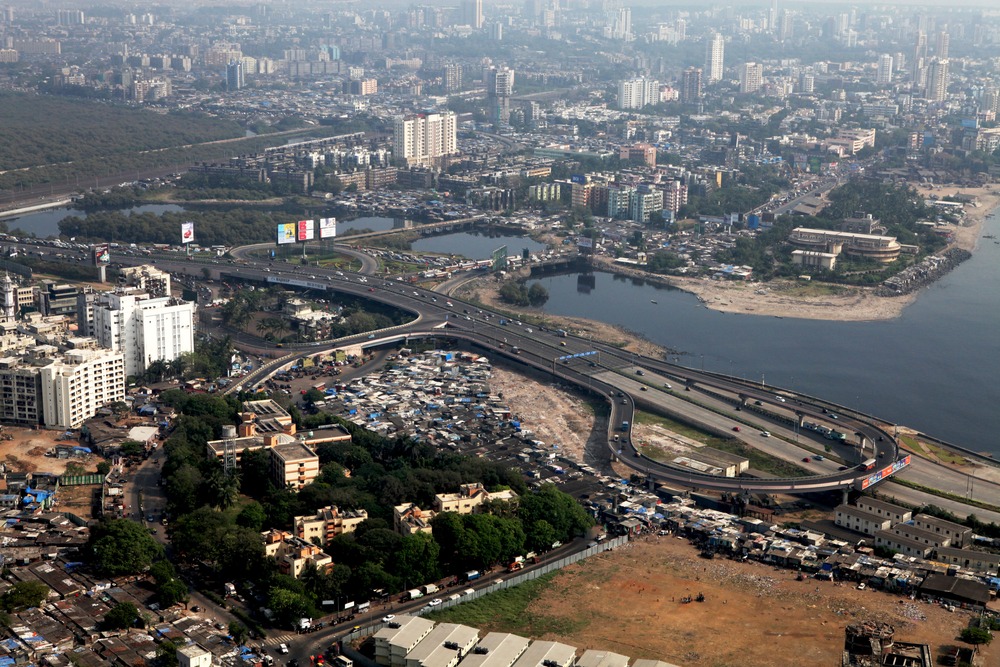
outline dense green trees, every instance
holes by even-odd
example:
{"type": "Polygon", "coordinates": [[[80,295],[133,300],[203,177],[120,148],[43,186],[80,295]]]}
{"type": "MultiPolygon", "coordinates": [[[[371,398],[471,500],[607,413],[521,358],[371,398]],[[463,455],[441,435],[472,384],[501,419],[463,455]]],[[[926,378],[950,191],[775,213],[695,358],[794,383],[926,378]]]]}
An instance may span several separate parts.
{"type": "Polygon", "coordinates": [[[112,630],[128,629],[136,626],[141,617],[138,610],[134,604],[129,602],[120,602],[110,609],[103,619],[102,624],[105,629],[112,630]]]}
{"type": "Polygon", "coordinates": [[[117,576],[139,574],[148,569],[154,561],[164,556],[162,546],[153,539],[141,524],[124,519],[112,519],[103,522],[92,528],[86,550],[91,564],[98,573],[105,576],[117,576]]]}
{"type": "Polygon", "coordinates": [[[39,606],[47,597],[50,591],[49,587],[44,583],[36,581],[22,581],[14,584],[0,596],[0,607],[5,611],[15,611],[39,606]]]}
{"type": "Polygon", "coordinates": [[[503,565],[529,549],[544,550],[585,530],[592,521],[573,499],[550,486],[530,494],[520,474],[491,461],[443,452],[408,438],[389,439],[337,418],[323,416],[322,422],[343,424],[353,435],[350,443],[326,443],[316,448],[322,465],[318,479],[297,493],[273,486],[268,479],[266,452],[244,451],[237,480],[242,495],[226,507],[216,501],[221,469],[218,462],[205,459],[205,441],[217,436],[223,424],[235,422],[235,407],[229,398],[165,391],[164,400],[182,413],[165,447],[168,457],[162,469],[173,517],[171,525],[174,554],[184,562],[208,563],[220,579],[254,582],[257,590],[265,592],[276,623],[289,626],[300,617],[313,614],[319,601],[338,598],[365,600],[379,590],[391,593],[467,569],[503,565]],[[328,573],[309,569],[297,580],[278,574],[274,563],[265,558],[258,531],[272,527],[288,530],[295,515],[310,514],[329,504],[344,510],[365,509],[369,516],[353,533],[337,536],[324,547],[336,564],[328,573]],[[433,534],[400,535],[392,529],[393,507],[406,501],[430,508],[437,493],[451,492],[467,482],[482,482],[489,490],[512,489],[520,495],[519,503],[489,502],[483,514],[461,516],[442,512],[433,522],[433,534]]]}
{"type": "Polygon", "coordinates": [[[549,296],[547,290],[539,283],[532,284],[530,288],[523,282],[514,280],[504,282],[499,291],[500,298],[507,303],[519,306],[541,307],[548,300],[549,296]]]}

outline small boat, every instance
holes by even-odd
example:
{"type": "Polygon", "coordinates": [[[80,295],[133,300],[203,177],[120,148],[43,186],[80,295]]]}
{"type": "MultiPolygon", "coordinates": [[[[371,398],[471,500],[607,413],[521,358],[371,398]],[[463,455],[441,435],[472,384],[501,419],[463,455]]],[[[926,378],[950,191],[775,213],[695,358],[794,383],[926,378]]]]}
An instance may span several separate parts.
{"type": "Polygon", "coordinates": [[[657,304],[658,302],[655,300],[651,300],[652,305],[653,304],[657,304]]]}

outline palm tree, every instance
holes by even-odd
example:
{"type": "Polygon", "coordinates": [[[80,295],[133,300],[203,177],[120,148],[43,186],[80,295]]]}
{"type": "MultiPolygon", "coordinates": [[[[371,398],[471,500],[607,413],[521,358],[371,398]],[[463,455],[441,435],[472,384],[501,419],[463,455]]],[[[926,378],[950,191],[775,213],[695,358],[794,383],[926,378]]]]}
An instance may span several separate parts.
{"type": "Polygon", "coordinates": [[[208,489],[213,505],[224,511],[237,504],[240,494],[240,477],[238,472],[233,471],[226,473],[220,468],[212,473],[207,481],[208,489]]]}

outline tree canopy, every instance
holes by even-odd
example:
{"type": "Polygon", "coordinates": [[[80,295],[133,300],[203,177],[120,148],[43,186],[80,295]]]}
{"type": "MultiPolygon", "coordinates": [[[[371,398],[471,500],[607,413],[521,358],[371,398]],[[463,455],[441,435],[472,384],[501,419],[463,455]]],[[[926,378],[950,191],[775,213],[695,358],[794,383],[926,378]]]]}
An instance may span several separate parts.
{"type": "Polygon", "coordinates": [[[87,547],[90,563],[96,571],[105,576],[118,576],[142,573],[148,569],[155,560],[163,556],[163,547],[153,539],[141,524],[125,519],[112,519],[100,523],[92,529],[87,547]]]}

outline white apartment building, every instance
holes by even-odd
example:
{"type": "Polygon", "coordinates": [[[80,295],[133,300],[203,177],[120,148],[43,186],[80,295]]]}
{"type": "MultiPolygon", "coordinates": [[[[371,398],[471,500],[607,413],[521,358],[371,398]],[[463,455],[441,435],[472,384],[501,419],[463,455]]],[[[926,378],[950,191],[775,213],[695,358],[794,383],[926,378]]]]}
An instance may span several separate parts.
{"type": "Polygon", "coordinates": [[[41,385],[41,402],[43,423],[47,428],[60,429],[76,428],[84,421],[94,416],[99,409],[111,403],[125,399],[126,375],[124,358],[121,353],[104,349],[71,349],[59,356],[55,347],[49,346],[39,346],[34,353],[35,357],[45,356],[50,357],[51,361],[38,367],[41,385]]]}
{"type": "Polygon", "coordinates": [[[93,310],[93,334],[104,348],[124,354],[126,372],[129,376],[142,373],[150,363],[158,360],[171,361],[194,350],[194,332],[195,304],[168,297],[151,298],[145,293],[122,291],[100,294],[93,310]]]}
{"type": "Polygon", "coordinates": [[[707,47],[705,69],[705,75],[708,83],[714,83],[722,80],[724,67],[724,57],[725,41],[723,36],[716,32],[709,41],[707,47]]]}
{"type": "Polygon", "coordinates": [[[739,75],[740,73],[740,93],[754,93],[760,90],[763,84],[763,68],[762,64],[754,62],[748,62],[740,66],[739,75]]]}
{"type": "Polygon", "coordinates": [[[438,166],[442,158],[457,154],[457,114],[448,112],[395,117],[394,124],[394,141],[393,146],[394,158],[410,166],[438,166]]]}
{"type": "Polygon", "coordinates": [[[651,104],[659,103],[659,85],[657,80],[642,78],[620,81],[618,88],[618,109],[639,109],[651,104]]]}

